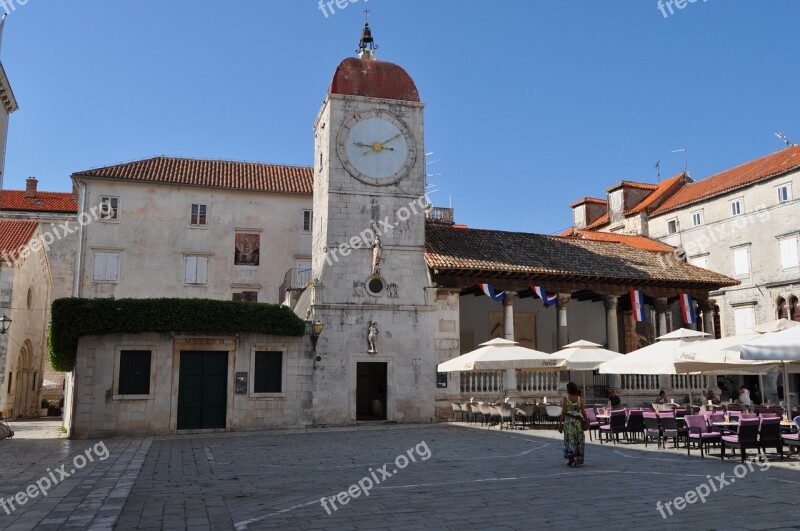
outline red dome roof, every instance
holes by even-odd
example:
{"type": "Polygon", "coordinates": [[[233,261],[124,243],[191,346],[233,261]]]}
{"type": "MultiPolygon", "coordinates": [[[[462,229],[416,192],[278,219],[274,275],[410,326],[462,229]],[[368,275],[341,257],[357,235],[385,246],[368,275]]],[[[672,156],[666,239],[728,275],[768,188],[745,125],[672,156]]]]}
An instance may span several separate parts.
{"type": "Polygon", "coordinates": [[[369,59],[348,58],[339,65],[333,79],[328,93],[420,102],[420,98],[414,81],[403,68],[393,63],[369,59]]]}

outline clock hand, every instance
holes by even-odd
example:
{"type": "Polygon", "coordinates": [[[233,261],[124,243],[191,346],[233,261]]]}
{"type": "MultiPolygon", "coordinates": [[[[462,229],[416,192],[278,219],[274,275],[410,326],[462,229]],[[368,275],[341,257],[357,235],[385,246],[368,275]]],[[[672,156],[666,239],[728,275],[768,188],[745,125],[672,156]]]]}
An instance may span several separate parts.
{"type": "MultiPolygon", "coordinates": [[[[402,136],[402,133],[399,133],[387,141],[381,143],[381,145],[384,145],[389,143],[397,139],[402,136]]],[[[388,149],[387,147],[386,149],[388,149]]]]}

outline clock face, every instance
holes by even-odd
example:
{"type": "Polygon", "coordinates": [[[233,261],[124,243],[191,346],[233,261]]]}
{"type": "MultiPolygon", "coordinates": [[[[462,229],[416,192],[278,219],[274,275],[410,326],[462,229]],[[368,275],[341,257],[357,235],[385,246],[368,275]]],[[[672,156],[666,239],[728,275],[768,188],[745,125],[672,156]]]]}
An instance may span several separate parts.
{"type": "Polygon", "coordinates": [[[369,111],[356,114],[345,122],[337,136],[337,150],[339,157],[345,168],[352,176],[364,183],[381,186],[395,183],[409,173],[416,160],[416,147],[414,138],[405,123],[392,114],[382,111],[369,111]]]}

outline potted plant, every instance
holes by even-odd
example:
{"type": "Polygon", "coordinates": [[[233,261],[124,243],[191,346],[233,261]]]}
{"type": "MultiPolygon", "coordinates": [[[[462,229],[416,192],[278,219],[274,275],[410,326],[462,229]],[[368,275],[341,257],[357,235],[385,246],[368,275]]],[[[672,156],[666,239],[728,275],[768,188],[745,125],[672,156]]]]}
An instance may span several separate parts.
{"type": "Polygon", "coordinates": [[[49,403],[46,399],[42,399],[40,406],[41,407],[41,411],[40,413],[42,417],[44,417],[48,416],[49,403]]]}

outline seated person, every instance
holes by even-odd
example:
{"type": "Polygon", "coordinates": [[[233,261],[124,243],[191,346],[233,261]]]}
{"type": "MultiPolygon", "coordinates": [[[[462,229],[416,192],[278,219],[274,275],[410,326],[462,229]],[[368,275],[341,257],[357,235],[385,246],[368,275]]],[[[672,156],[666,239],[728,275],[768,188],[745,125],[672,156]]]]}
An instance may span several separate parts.
{"type": "Polygon", "coordinates": [[[621,403],[621,399],[618,395],[615,389],[611,389],[609,392],[609,404],[611,408],[616,408],[620,407],[621,403]]]}
{"type": "Polygon", "coordinates": [[[705,397],[707,401],[711,401],[712,404],[719,404],[720,402],[719,398],[714,392],[712,389],[709,389],[707,393],[704,394],[705,397]]]}
{"type": "Polygon", "coordinates": [[[666,404],[668,401],[664,390],[661,390],[655,402],[655,403],[660,404],[666,404]]]}

